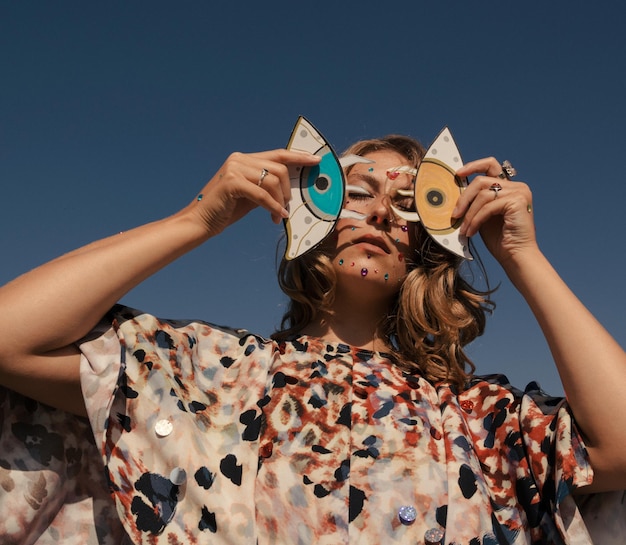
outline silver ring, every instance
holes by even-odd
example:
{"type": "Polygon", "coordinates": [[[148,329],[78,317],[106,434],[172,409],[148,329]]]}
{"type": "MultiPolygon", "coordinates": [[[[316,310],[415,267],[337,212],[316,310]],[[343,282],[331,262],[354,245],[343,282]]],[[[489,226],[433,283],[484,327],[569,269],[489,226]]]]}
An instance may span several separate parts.
{"type": "Polygon", "coordinates": [[[508,160],[505,160],[501,163],[502,171],[499,175],[498,173],[498,178],[511,180],[517,173],[516,170],[508,160]]]}
{"type": "Polygon", "coordinates": [[[270,172],[266,169],[262,169],[261,174],[258,181],[257,185],[260,187],[262,184],[265,178],[269,173],[270,172]]]}
{"type": "Polygon", "coordinates": [[[502,187],[498,182],[494,183],[488,188],[489,190],[494,192],[494,200],[497,198],[499,191],[503,190],[502,189],[502,187]]]}

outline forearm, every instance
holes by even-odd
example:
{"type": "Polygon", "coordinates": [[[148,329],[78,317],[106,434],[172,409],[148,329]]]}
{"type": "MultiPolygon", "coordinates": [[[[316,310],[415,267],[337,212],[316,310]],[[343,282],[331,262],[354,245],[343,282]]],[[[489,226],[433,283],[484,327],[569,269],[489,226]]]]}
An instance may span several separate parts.
{"type": "Polygon", "coordinates": [[[626,451],[626,426],[619,424],[615,419],[621,419],[626,412],[626,404],[624,394],[626,390],[626,355],[620,346],[571,291],[548,262],[539,249],[526,252],[505,264],[505,269],[509,277],[527,301],[542,328],[560,374],[567,397],[578,424],[585,436],[591,451],[602,452],[602,459],[592,455],[594,468],[613,469],[626,462],[620,454],[626,451]]]}
{"type": "Polygon", "coordinates": [[[14,357],[21,354],[43,354],[66,346],[83,337],[112,305],[139,283],[169,263],[203,242],[207,237],[206,231],[182,213],[108,238],[65,255],[18,278],[0,289],[0,328],[7,339],[11,339],[10,346],[3,357],[14,357]]]}

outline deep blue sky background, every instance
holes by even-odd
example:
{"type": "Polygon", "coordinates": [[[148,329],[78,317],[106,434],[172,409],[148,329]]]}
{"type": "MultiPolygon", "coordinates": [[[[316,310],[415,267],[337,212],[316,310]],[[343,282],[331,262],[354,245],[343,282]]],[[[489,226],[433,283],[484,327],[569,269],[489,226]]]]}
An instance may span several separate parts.
{"type": "MultiPolygon", "coordinates": [[[[378,2],[363,0],[359,2],[117,2],[0,2],[0,284],[57,255],[90,241],[175,212],[196,194],[230,152],[284,147],[297,116],[304,113],[339,151],[356,139],[404,132],[428,144],[445,124],[450,126],[466,161],[488,155],[513,161],[521,178],[533,186],[540,245],[573,289],[625,347],[624,314],[624,251],[626,75],[625,7],[619,2],[378,2]]],[[[197,317],[268,334],[279,324],[285,301],[275,282],[275,247],[282,231],[260,210],[131,292],[124,302],[166,317],[197,317]]],[[[483,249],[491,283],[502,283],[496,295],[498,306],[485,335],[470,347],[480,372],[505,372],[519,387],[536,378],[549,392],[562,392],[545,342],[526,305],[483,249]]]]}

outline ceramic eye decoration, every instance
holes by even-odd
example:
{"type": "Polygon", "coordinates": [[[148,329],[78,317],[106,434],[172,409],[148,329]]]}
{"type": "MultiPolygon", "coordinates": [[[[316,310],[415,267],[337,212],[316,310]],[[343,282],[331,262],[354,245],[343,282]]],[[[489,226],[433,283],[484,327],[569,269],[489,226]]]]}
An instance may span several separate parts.
{"type": "Polygon", "coordinates": [[[463,164],[459,151],[449,129],[445,127],[428,149],[419,167],[415,173],[415,184],[413,194],[416,212],[404,211],[392,206],[395,214],[405,220],[415,222],[419,221],[434,240],[447,250],[466,259],[473,259],[468,247],[468,238],[458,232],[462,219],[451,217],[451,213],[455,206],[461,193],[467,185],[467,179],[456,176],[456,172],[463,164]]]}
{"type": "MultiPolygon", "coordinates": [[[[291,199],[288,205],[289,217],[283,221],[287,237],[285,259],[292,260],[315,248],[331,234],[339,218],[365,220],[366,216],[355,211],[345,210],[346,184],[344,169],[357,163],[374,163],[368,159],[354,155],[345,156],[339,159],[333,149],[315,127],[304,117],[299,116],[286,149],[308,152],[322,157],[320,163],[312,167],[291,166],[289,170],[291,193],[291,199]]],[[[414,188],[410,190],[399,190],[400,194],[412,198],[415,204],[415,211],[403,210],[391,205],[395,214],[406,221],[421,223],[432,238],[445,249],[461,257],[473,259],[468,247],[468,239],[459,233],[461,219],[452,220],[451,214],[461,193],[467,185],[467,179],[456,176],[456,170],[463,165],[459,151],[447,126],[441,132],[429,148],[418,169],[404,166],[397,170],[415,176],[414,188]]]]}
{"type": "Polygon", "coordinates": [[[368,163],[372,161],[356,156],[349,156],[339,159],[329,144],[311,123],[303,117],[299,117],[292,132],[287,149],[308,152],[321,157],[320,163],[312,167],[290,167],[289,171],[291,190],[291,199],[288,206],[289,216],[284,222],[287,236],[287,244],[285,255],[286,260],[295,259],[319,245],[333,231],[339,217],[352,217],[356,219],[366,219],[361,215],[343,209],[346,191],[346,186],[343,168],[359,162],[368,163]]]}

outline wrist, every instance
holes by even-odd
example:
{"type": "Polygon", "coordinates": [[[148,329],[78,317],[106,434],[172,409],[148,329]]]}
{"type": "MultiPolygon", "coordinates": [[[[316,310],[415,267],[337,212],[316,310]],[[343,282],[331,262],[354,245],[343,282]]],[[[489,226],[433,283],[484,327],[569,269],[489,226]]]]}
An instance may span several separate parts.
{"type": "Polygon", "coordinates": [[[513,284],[522,292],[525,282],[535,282],[541,275],[553,270],[551,265],[538,246],[534,245],[519,250],[511,254],[505,261],[501,262],[503,269],[513,284]]]}

